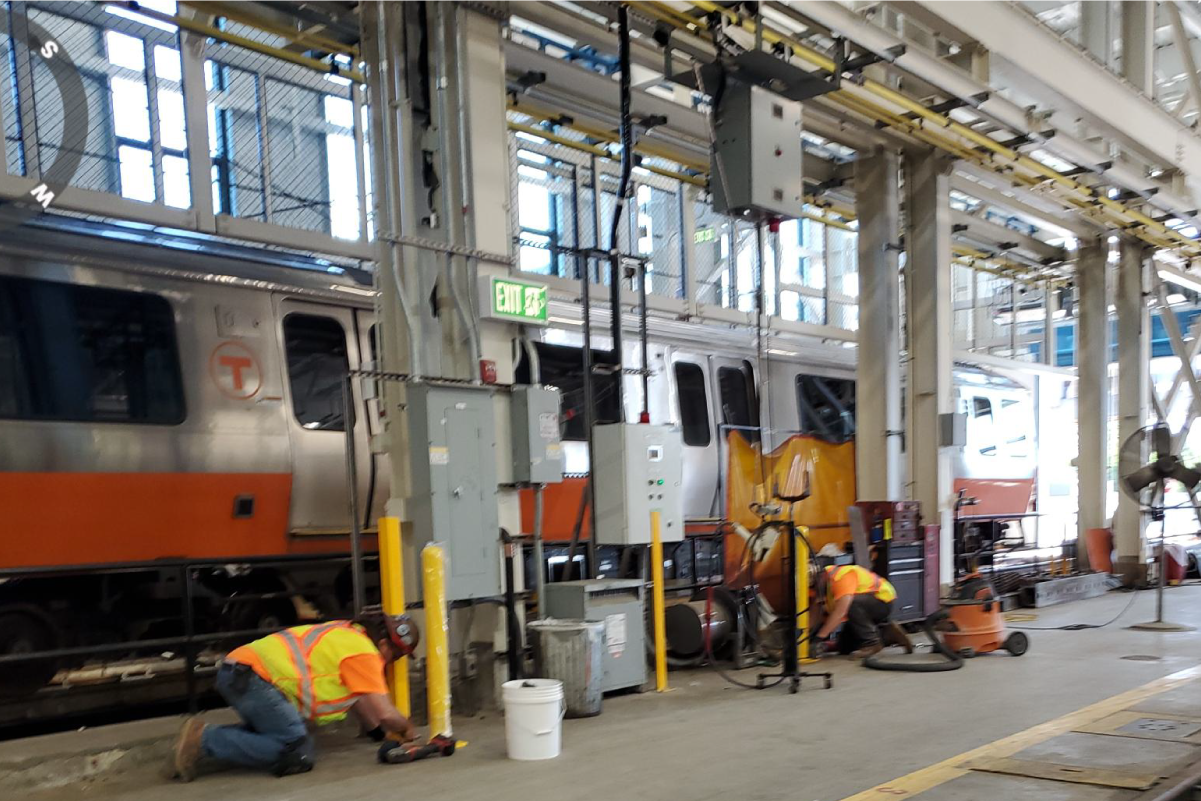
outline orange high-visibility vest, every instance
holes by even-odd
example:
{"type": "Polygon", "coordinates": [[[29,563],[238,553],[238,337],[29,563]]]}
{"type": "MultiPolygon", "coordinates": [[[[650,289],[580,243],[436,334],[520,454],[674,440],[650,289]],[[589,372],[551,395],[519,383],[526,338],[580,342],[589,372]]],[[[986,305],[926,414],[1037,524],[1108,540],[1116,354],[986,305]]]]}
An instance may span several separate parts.
{"type": "Polygon", "coordinates": [[[889,602],[897,597],[896,591],[892,584],[885,579],[864,568],[854,565],[832,566],[825,568],[829,577],[828,593],[831,606],[834,600],[833,587],[838,581],[849,574],[853,574],[856,580],[855,594],[870,594],[882,601],[889,602]]]}
{"type": "Polygon", "coordinates": [[[379,654],[376,646],[360,628],[344,620],[324,624],[297,626],[260,639],[245,646],[257,657],[261,667],[269,674],[268,680],[296,705],[302,717],[320,725],[343,719],[360,696],[353,693],[342,683],[339,664],[346,658],[362,654],[379,654]]]}

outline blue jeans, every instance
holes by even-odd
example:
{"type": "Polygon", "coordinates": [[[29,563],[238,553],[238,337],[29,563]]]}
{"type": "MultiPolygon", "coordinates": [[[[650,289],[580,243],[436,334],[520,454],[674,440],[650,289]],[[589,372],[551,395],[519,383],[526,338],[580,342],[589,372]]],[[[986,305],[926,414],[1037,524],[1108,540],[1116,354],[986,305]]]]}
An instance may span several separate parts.
{"type": "Polygon", "coordinates": [[[289,749],[312,758],[313,740],[295,705],[281,692],[244,665],[223,664],[217,674],[215,688],[243,720],[243,725],[207,726],[202,734],[202,748],[205,756],[251,768],[273,769],[289,749]]]}

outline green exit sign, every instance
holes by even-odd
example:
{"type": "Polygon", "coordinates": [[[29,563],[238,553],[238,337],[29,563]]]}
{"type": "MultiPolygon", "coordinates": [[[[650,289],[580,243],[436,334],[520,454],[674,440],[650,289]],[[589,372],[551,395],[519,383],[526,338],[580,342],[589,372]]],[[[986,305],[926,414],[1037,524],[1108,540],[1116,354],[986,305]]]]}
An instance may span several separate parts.
{"type": "Polygon", "coordinates": [[[547,286],[493,275],[490,279],[487,306],[491,318],[536,325],[548,325],[548,299],[547,286]]]}

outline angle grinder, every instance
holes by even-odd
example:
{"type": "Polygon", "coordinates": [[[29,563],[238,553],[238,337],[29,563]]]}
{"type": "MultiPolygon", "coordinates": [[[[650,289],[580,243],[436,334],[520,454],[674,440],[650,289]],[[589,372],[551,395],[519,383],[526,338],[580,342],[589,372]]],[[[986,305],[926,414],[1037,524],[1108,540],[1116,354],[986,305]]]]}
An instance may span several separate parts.
{"type": "Polygon", "coordinates": [[[405,764],[435,756],[447,757],[453,755],[456,749],[457,742],[454,738],[436,734],[424,743],[411,742],[407,743],[400,743],[392,740],[388,740],[382,743],[377,753],[379,762],[389,764],[405,764]]]}

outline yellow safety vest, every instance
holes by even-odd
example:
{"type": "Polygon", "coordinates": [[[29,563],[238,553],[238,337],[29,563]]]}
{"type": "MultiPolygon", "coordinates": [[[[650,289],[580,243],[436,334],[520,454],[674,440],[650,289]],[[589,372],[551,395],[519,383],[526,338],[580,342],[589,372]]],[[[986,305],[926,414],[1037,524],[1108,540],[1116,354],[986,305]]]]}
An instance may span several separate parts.
{"type": "Polygon", "coordinates": [[[830,575],[829,588],[830,603],[833,603],[833,588],[835,583],[849,573],[853,573],[857,583],[855,594],[870,594],[884,602],[890,602],[896,598],[896,591],[892,584],[885,579],[864,568],[854,565],[835,566],[825,568],[830,575]]]}
{"type": "Polygon", "coordinates": [[[270,682],[297,706],[302,717],[319,725],[330,723],[344,718],[359,696],[354,694],[342,683],[339,664],[346,658],[361,654],[378,654],[377,648],[361,629],[345,621],[324,624],[297,626],[260,639],[246,646],[257,656],[262,666],[270,675],[270,682]]]}

